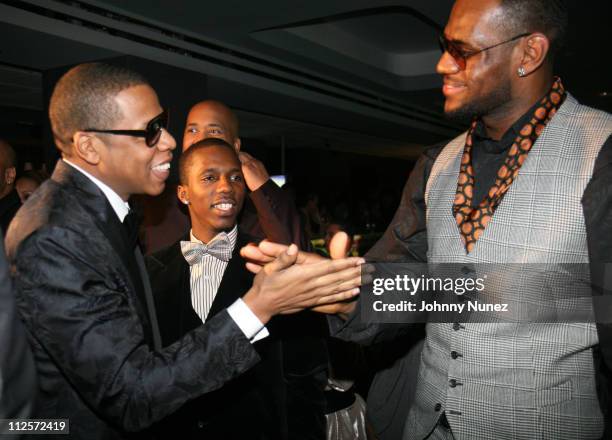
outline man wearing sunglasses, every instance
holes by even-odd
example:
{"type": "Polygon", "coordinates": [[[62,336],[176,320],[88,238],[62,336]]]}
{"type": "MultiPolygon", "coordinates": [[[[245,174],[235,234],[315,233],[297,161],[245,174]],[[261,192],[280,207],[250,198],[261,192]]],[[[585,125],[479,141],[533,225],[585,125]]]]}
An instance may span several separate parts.
{"type": "MultiPolygon", "coordinates": [[[[497,292],[500,302],[519,304],[526,310],[550,310],[556,305],[548,298],[556,292],[549,285],[526,282],[525,270],[543,263],[559,274],[568,266],[575,270],[583,267],[594,286],[611,286],[601,262],[609,262],[612,254],[612,115],[579,104],[565,89],[561,79],[554,76],[554,57],[562,42],[568,15],[560,0],[456,0],[440,41],[443,52],[436,69],[443,79],[444,109],[447,116],[470,122],[468,131],[445,145],[427,150],[417,163],[405,187],[401,205],[383,237],[367,256],[379,260],[461,264],[467,273],[476,263],[499,263],[514,276],[497,292]]],[[[612,438],[612,330],[609,324],[553,321],[497,325],[458,322],[426,324],[423,350],[412,352],[376,379],[369,396],[370,417],[380,439],[591,439],[612,438]],[[379,404],[370,405],[375,393],[379,404]]],[[[356,310],[340,333],[348,337],[376,334],[380,326],[359,322],[360,313],[356,310]]],[[[283,249],[260,244],[258,258],[283,249]]],[[[350,312],[353,306],[341,304],[326,312],[350,312]]],[[[257,249],[244,249],[245,255],[257,249]]]]}
{"type": "Polygon", "coordinates": [[[296,260],[295,246],[277,264],[268,266],[247,293],[210,321],[190,331],[169,347],[162,347],[149,280],[137,242],[127,201],[131,194],[157,195],[163,192],[176,142],[165,129],[166,117],[153,90],[141,76],[125,68],[93,62],[72,68],[58,82],[50,99],[49,112],[55,142],[62,155],[51,178],[24,204],[10,225],[6,241],[8,255],[15,269],[19,311],[28,331],[39,375],[39,397],[33,417],[49,419],[68,419],[71,439],[113,439],[126,437],[128,431],[140,431],[173,412],[189,400],[216,389],[258,363],[259,357],[251,342],[254,337],[266,337],[265,325],[273,315],[293,312],[335,298],[350,297],[359,279],[358,259],[347,259],[334,266],[321,267],[309,272],[300,267],[290,267],[296,260]],[[338,288],[316,288],[314,281],[325,274],[338,288]]]}

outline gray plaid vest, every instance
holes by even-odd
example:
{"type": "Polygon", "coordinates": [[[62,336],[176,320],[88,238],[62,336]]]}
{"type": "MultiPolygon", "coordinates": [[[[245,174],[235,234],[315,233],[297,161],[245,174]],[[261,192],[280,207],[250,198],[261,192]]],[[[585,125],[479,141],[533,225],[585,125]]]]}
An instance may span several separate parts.
{"type": "MultiPolygon", "coordinates": [[[[576,324],[451,323],[447,324],[427,324],[427,335],[421,359],[415,402],[408,416],[404,438],[423,439],[432,431],[441,413],[445,413],[456,439],[599,439],[603,434],[603,420],[596,393],[592,349],[598,342],[595,324],[576,324]]],[[[433,263],[507,263],[559,265],[565,263],[582,263],[587,270],[584,276],[588,278],[588,253],[581,197],[592,175],[594,163],[602,146],[612,131],[612,116],[581,105],[569,95],[565,102],[537,140],[515,180],[471,253],[467,256],[452,211],[460,163],[466,135],[459,136],[445,147],[434,164],[426,189],[428,249],[428,262],[433,263]]],[[[545,295],[530,282],[528,276],[512,274],[499,281],[495,295],[507,296],[535,307],[546,307],[545,295]]]]}

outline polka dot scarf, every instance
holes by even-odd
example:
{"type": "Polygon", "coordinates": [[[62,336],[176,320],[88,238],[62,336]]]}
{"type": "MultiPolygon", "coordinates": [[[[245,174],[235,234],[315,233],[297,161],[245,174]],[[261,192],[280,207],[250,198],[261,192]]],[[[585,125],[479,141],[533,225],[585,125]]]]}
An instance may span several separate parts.
{"type": "Polygon", "coordinates": [[[501,201],[516,177],[530,150],[545,127],[561,105],[565,98],[566,94],[560,78],[556,78],[549,92],[539,103],[528,123],[520,130],[519,134],[510,148],[503,164],[498,171],[495,182],[481,203],[476,207],[472,207],[472,199],[475,179],[472,164],[472,136],[478,121],[474,120],[468,132],[461,163],[457,189],[453,207],[453,212],[461,234],[467,253],[471,252],[476,242],[488,224],[501,201]]]}

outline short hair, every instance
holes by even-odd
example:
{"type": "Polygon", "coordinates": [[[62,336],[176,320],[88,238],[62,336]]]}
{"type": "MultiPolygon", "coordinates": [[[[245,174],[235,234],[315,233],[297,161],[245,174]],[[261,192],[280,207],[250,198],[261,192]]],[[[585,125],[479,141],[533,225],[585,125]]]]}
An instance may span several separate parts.
{"type": "Polygon", "coordinates": [[[220,138],[207,138],[196,142],[181,154],[179,161],[179,180],[182,185],[186,185],[188,182],[188,173],[192,163],[193,156],[200,151],[213,146],[219,146],[228,148],[235,156],[238,161],[238,155],[233,146],[232,146],[224,140],[220,138]]]}
{"type": "Polygon", "coordinates": [[[17,159],[15,151],[9,143],[2,139],[0,139],[0,164],[6,169],[16,167],[17,163],[17,159]]]}
{"type": "Polygon", "coordinates": [[[508,37],[528,32],[541,32],[549,39],[550,43],[549,55],[553,58],[563,47],[568,24],[568,15],[567,8],[563,0],[501,0],[500,4],[503,9],[503,27],[511,33],[508,37]]]}
{"type": "Polygon", "coordinates": [[[29,179],[33,181],[39,185],[49,178],[49,177],[44,171],[38,170],[25,170],[17,180],[22,179],[29,179]]]}
{"type": "Polygon", "coordinates": [[[138,73],[124,67],[105,63],[96,62],[79,65],[71,69],[59,79],[53,91],[49,106],[49,115],[53,134],[59,149],[65,152],[62,146],[70,141],[75,132],[88,128],[109,129],[123,116],[119,107],[114,99],[117,94],[128,88],[139,85],[149,85],[146,79],[138,73]]]}

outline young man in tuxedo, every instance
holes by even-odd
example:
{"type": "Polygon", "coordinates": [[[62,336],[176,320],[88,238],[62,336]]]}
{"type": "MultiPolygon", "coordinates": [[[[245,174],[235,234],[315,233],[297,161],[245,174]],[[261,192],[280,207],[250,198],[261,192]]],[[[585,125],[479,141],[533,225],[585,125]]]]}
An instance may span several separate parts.
{"type": "Polygon", "coordinates": [[[140,431],[177,410],[189,400],[215,390],[255,365],[260,358],[251,341],[256,336],[265,336],[267,322],[276,314],[289,313],[317,304],[354,291],[358,262],[349,260],[313,271],[291,266],[298,256],[295,245],[276,265],[267,266],[262,277],[256,277],[250,291],[206,323],[193,329],[173,344],[162,349],[148,275],[133,233],[137,228],[130,227],[128,197],[133,194],[157,195],[163,192],[176,142],[166,130],[166,117],[155,92],[141,75],[124,68],[101,63],[75,66],[60,79],[51,96],[49,112],[55,142],[62,155],[51,178],[23,205],[8,229],[7,252],[15,271],[19,310],[28,332],[39,375],[39,397],[33,418],[69,419],[70,439],[114,439],[127,437],[129,431],[140,431]],[[321,277],[338,281],[340,288],[324,289],[316,280],[321,277]]]}
{"type": "MultiPolygon", "coordinates": [[[[181,240],[149,257],[147,263],[157,310],[163,345],[170,345],[193,329],[210,320],[247,292],[253,281],[253,276],[246,268],[238,252],[244,245],[260,240],[243,232],[237,221],[245,200],[246,186],[238,155],[231,145],[219,138],[209,138],[197,142],[184,152],[180,160],[180,184],[177,189],[179,200],[188,207],[192,226],[191,231],[181,240]]],[[[289,321],[294,317],[276,317],[266,325],[271,335],[264,340],[255,342],[254,346],[262,360],[255,367],[216,391],[191,402],[160,425],[160,432],[172,432],[177,425],[182,427],[184,436],[189,438],[260,439],[324,438],[322,411],[315,415],[317,402],[311,402],[302,394],[312,377],[297,377],[285,369],[288,353],[296,356],[291,362],[309,363],[310,352],[296,352],[295,345],[301,342],[289,321]]]]}
{"type": "Polygon", "coordinates": [[[294,202],[289,195],[280,188],[271,180],[263,163],[246,152],[242,151],[242,141],[239,135],[239,121],[235,113],[227,106],[221,102],[212,100],[206,100],[197,103],[192,107],[188,115],[185,127],[182,147],[184,151],[197,141],[208,138],[221,138],[234,147],[240,161],[246,187],[248,191],[244,208],[238,219],[241,230],[255,236],[265,237],[272,241],[287,244],[293,243],[298,244],[301,249],[308,249],[309,245],[306,241],[299,215],[294,202]]]}

